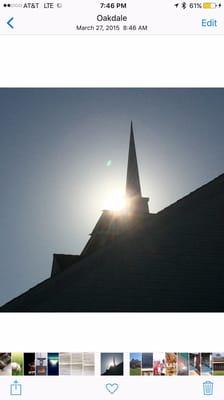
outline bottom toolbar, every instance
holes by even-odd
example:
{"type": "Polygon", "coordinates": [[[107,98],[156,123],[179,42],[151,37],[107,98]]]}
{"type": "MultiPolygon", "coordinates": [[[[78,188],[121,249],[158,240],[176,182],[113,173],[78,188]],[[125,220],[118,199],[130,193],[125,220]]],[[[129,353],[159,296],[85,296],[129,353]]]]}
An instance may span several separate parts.
{"type": "Polygon", "coordinates": [[[48,378],[38,377],[37,379],[25,377],[14,379],[5,378],[0,381],[0,398],[5,400],[10,399],[16,396],[26,400],[30,399],[35,400],[50,398],[58,400],[64,397],[68,398],[72,397],[84,400],[91,398],[102,400],[112,396],[124,400],[128,399],[133,400],[140,396],[141,400],[152,398],[158,400],[165,398],[188,400],[204,399],[208,396],[213,399],[222,400],[224,395],[224,379],[216,377],[210,379],[194,378],[192,377],[187,380],[182,377],[179,378],[175,377],[171,379],[164,377],[160,380],[155,377],[151,379],[142,379],[138,377],[134,379],[127,377],[122,379],[118,377],[106,377],[102,378],[96,377],[90,377],[86,378],[74,377],[61,377],[59,380],[54,377],[46,377],[48,378]]]}

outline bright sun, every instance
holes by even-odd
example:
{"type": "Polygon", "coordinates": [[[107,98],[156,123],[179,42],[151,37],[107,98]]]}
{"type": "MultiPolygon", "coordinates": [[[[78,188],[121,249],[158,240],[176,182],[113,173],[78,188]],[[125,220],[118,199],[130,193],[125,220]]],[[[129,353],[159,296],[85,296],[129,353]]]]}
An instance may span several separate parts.
{"type": "Polygon", "coordinates": [[[105,200],[104,205],[104,209],[115,211],[120,211],[124,209],[125,207],[125,198],[123,192],[117,190],[108,194],[107,198],[105,200]]]}

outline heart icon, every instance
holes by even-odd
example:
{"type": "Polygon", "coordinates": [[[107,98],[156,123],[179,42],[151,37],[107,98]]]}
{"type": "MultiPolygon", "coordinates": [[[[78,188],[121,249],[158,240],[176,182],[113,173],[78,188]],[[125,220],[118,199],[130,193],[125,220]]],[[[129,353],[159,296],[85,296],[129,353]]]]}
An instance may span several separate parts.
{"type": "Polygon", "coordinates": [[[113,384],[109,383],[107,385],[106,383],[106,388],[109,393],[112,394],[113,394],[118,390],[119,386],[118,384],[114,383],[113,384]]]}

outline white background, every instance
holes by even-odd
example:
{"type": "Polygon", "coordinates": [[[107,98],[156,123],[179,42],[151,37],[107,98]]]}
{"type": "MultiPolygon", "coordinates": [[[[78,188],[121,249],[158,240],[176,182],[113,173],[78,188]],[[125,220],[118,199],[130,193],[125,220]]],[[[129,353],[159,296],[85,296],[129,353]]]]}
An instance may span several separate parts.
{"type": "Polygon", "coordinates": [[[71,352],[75,351],[96,352],[185,352],[224,352],[223,327],[223,314],[174,314],[170,313],[164,314],[152,314],[148,313],[130,314],[119,313],[115,314],[86,314],[82,313],[72,314],[67,313],[63,314],[23,314],[0,314],[1,326],[6,328],[1,330],[0,351],[45,352],[71,352]]]}
{"type": "Polygon", "coordinates": [[[102,86],[111,87],[116,86],[123,87],[138,86],[142,87],[187,86],[223,86],[224,74],[223,62],[224,36],[129,36],[120,36],[116,37],[110,36],[95,37],[87,36],[55,36],[0,36],[0,86],[45,86],[49,87],[60,86],[98,87],[102,86]]]}
{"type": "MultiPolygon", "coordinates": [[[[2,36],[0,40],[1,57],[0,66],[0,87],[55,87],[175,87],[215,87],[223,87],[223,59],[224,37],[180,36],[109,37],[73,36],[22,37],[2,36]]],[[[32,314],[0,315],[0,326],[7,327],[1,330],[1,351],[148,351],[224,351],[224,341],[223,337],[224,319],[223,314],[93,314],[54,314],[50,315],[32,314]]]]}

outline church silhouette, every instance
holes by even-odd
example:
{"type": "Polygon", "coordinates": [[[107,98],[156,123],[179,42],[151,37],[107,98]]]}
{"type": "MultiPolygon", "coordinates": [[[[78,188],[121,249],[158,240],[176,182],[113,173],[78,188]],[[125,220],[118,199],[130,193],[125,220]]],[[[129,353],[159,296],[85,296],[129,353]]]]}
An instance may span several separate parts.
{"type": "Polygon", "coordinates": [[[150,213],[148,205],[149,198],[142,196],[134,136],[133,124],[131,124],[126,187],[126,208],[120,211],[104,210],[93,230],[88,241],[80,255],[54,254],[51,274],[49,278],[1,307],[1,312],[24,312],[28,311],[45,312],[120,312],[124,311],[137,312],[194,312],[224,311],[224,259],[223,255],[224,237],[224,174],[218,177],[156,214],[150,213]]]}

